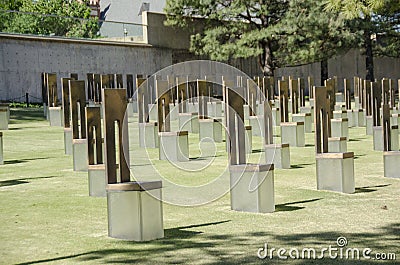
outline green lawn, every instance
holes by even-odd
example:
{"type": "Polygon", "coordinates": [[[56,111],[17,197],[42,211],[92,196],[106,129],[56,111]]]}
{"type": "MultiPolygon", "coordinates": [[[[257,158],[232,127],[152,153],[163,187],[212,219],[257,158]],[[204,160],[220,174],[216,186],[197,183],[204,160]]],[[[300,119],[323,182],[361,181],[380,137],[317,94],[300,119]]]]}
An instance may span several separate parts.
{"type": "MultiPolygon", "coordinates": [[[[79,263],[98,264],[142,263],[149,264],[197,264],[258,263],[271,264],[288,262],[279,260],[275,252],[273,260],[257,258],[257,250],[267,243],[269,248],[315,248],[319,250],[330,245],[336,247],[336,240],[340,235],[347,238],[349,248],[371,248],[373,253],[396,253],[400,260],[400,180],[384,178],[382,152],[372,151],[372,136],[365,136],[365,128],[351,128],[348,150],[355,152],[356,193],[351,195],[316,190],[314,147],[312,134],[306,134],[306,148],[291,147],[292,170],[275,170],[275,190],[276,212],[269,214],[257,214],[232,211],[230,205],[229,188],[224,181],[216,185],[223,197],[216,197],[212,202],[195,207],[164,204],[165,239],[139,243],[112,239],[107,236],[107,211],[105,198],[93,198],[88,196],[87,173],[72,171],[72,157],[64,155],[62,127],[49,127],[40,109],[12,109],[10,129],[3,132],[5,164],[0,166],[0,264],[75,264],[79,263]]],[[[132,170],[138,179],[155,179],[161,177],[168,181],[189,187],[208,184],[226,176],[227,157],[224,142],[211,147],[204,143],[199,148],[197,135],[190,135],[190,151],[191,161],[185,164],[172,165],[164,161],[158,161],[158,151],[154,149],[143,150],[138,147],[136,122],[130,122],[130,150],[132,170]]],[[[361,261],[325,258],[320,260],[294,259],[288,260],[295,264],[379,264],[383,261],[361,259],[361,261]]],[[[175,195],[179,204],[192,204],[197,202],[199,193],[178,194],[172,185],[166,185],[164,195],[168,202],[174,202],[175,195]]],[[[253,137],[253,153],[248,160],[255,163],[261,154],[260,138],[253,137]]],[[[215,186],[210,185],[210,193],[215,192],[215,186]]]]}

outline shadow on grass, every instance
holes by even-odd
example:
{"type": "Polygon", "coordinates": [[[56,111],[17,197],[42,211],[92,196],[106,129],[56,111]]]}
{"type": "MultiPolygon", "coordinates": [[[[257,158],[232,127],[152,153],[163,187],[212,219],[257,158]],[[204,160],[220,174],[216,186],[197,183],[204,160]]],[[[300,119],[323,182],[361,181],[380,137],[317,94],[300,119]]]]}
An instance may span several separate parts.
{"type": "Polygon", "coordinates": [[[209,160],[213,158],[225,156],[221,154],[220,155],[204,156],[198,156],[189,158],[190,161],[200,161],[209,160]]]}
{"type": "MultiPolygon", "coordinates": [[[[165,238],[148,242],[115,241],[113,245],[121,246],[82,253],[20,263],[18,265],[38,264],[52,262],[76,264],[87,261],[95,261],[99,264],[122,264],[142,262],[148,264],[156,264],[162,262],[162,264],[189,264],[202,263],[215,265],[220,264],[237,264],[260,263],[265,264],[273,261],[273,264],[287,264],[288,260],[282,260],[278,258],[276,250],[273,254],[273,260],[267,259],[262,260],[257,257],[257,251],[268,242],[268,247],[277,249],[282,247],[286,249],[295,248],[301,253],[304,248],[315,248],[315,257],[321,257],[317,260],[313,259],[307,255],[302,259],[297,259],[295,264],[368,264],[377,264],[373,254],[390,249],[398,249],[400,229],[400,223],[394,223],[378,228],[377,232],[363,233],[343,233],[339,231],[332,231],[309,233],[294,232],[282,235],[270,232],[267,228],[263,231],[256,231],[249,233],[235,233],[216,235],[208,235],[201,231],[185,231],[185,229],[196,228],[212,225],[222,225],[228,221],[210,223],[167,229],[165,238]],[[344,257],[340,259],[338,247],[336,242],[339,237],[345,237],[349,244],[342,250],[358,248],[360,258],[344,257]],[[331,246],[336,249],[331,254],[338,254],[336,259],[330,258],[328,252],[321,258],[322,249],[331,246]],[[371,249],[370,259],[363,258],[362,251],[367,248],[371,249]]],[[[385,262],[385,264],[399,264],[394,260],[385,262]]],[[[289,257],[287,252],[282,255],[289,257]]]]}
{"type": "Polygon", "coordinates": [[[390,184],[381,184],[383,185],[370,186],[362,187],[358,187],[355,189],[355,193],[365,193],[374,192],[378,190],[375,188],[381,188],[386,187],[392,185],[390,184]]]}
{"type": "Polygon", "coordinates": [[[252,151],[253,155],[255,153],[262,153],[265,151],[261,149],[253,149],[252,151]]]}
{"type": "Polygon", "coordinates": [[[25,184],[29,183],[28,181],[20,180],[7,180],[3,181],[0,181],[0,187],[13,186],[19,185],[21,184],[25,184]]]}
{"type": "Polygon", "coordinates": [[[12,180],[8,180],[0,181],[0,187],[13,186],[22,184],[26,184],[30,182],[26,180],[43,179],[55,178],[57,176],[49,176],[47,177],[42,177],[28,178],[16,179],[12,180]]]}
{"type": "Polygon", "coordinates": [[[184,226],[180,227],[173,228],[167,229],[164,230],[165,235],[165,239],[176,239],[188,237],[191,237],[195,235],[203,233],[204,232],[192,231],[186,231],[185,229],[197,228],[202,227],[216,225],[226,223],[232,221],[230,220],[226,220],[224,221],[214,222],[201,224],[184,226]]]}
{"type": "Polygon", "coordinates": [[[42,121],[46,120],[46,119],[43,114],[43,109],[37,108],[23,108],[25,109],[19,108],[12,108],[10,114],[10,124],[14,124],[23,123],[29,121],[42,121]]]}
{"type": "Polygon", "coordinates": [[[355,154],[354,159],[358,159],[358,158],[366,156],[366,154],[359,154],[361,155],[356,155],[355,154]]]}
{"type": "Polygon", "coordinates": [[[296,204],[300,204],[313,202],[321,200],[323,198],[316,198],[318,199],[314,199],[299,201],[294,202],[279,204],[275,205],[275,210],[276,212],[287,211],[292,211],[304,209],[306,207],[300,206],[292,206],[290,205],[296,204]]]}
{"type": "Polygon", "coordinates": [[[291,167],[289,168],[294,169],[300,169],[306,167],[304,166],[315,165],[312,163],[305,163],[301,164],[291,165],[291,167]]]}
{"type": "Polygon", "coordinates": [[[16,164],[25,163],[31,161],[47,159],[50,159],[50,157],[39,157],[41,158],[36,158],[24,159],[8,160],[4,161],[5,166],[6,165],[9,164],[16,164]]]}
{"type": "Polygon", "coordinates": [[[39,127],[35,126],[36,127],[32,126],[25,126],[23,127],[19,127],[9,128],[7,129],[11,131],[18,130],[33,129],[37,129],[39,127]]]}
{"type": "Polygon", "coordinates": [[[143,167],[141,166],[145,167],[150,166],[154,166],[154,164],[152,163],[148,163],[144,164],[131,164],[130,167],[131,169],[135,167],[143,167]]]}

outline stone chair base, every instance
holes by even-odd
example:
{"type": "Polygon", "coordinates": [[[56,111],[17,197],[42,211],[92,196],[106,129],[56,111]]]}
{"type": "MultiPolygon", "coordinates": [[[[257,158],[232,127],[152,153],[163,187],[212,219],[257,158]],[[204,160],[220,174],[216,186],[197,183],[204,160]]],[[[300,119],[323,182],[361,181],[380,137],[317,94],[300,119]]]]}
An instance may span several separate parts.
{"type": "Polygon", "coordinates": [[[248,212],[265,213],[270,213],[275,211],[274,190],[274,166],[265,164],[264,165],[252,164],[245,164],[241,165],[234,165],[230,166],[231,203],[232,210],[248,212]]]}
{"type": "Polygon", "coordinates": [[[347,111],[345,110],[335,110],[337,111],[333,111],[333,118],[336,119],[348,118],[347,111]]]}
{"type": "Polygon", "coordinates": [[[190,133],[199,133],[199,122],[198,113],[180,113],[178,114],[179,124],[179,130],[182,131],[187,131],[190,133]]]}
{"type": "Polygon", "coordinates": [[[186,131],[182,131],[178,132],[159,132],[159,140],[160,144],[159,149],[159,160],[165,160],[173,162],[184,162],[189,161],[189,153],[188,132],[186,131]]]}
{"type": "Polygon", "coordinates": [[[89,196],[94,197],[106,197],[106,180],[105,165],[103,164],[100,164],[96,165],[88,165],[88,180],[89,192],[89,196]]]}
{"type": "Polygon", "coordinates": [[[349,140],[348,125],[348,119],[346,118],[342,118],[338,119],[331,119],[331,136],[334,137],[346,137],[347,140],[349,140]]]}
{"type": "Polygon", "coordinates": [[[281,124],[281,117],[280,110],[277,106],[276,108],[272,108],[272,113],[273,125],[274,127],[282,125],[281,124]]]}
{"type": "Polygon", "coordinates": [[[112,184],[107,184],[107,199],[108,221],[108,233],[109,237],[126,240],[135,241],[148,241],[164,237],[163,220],[162,191],[162,186],[161,181],[147,182],[132,182],[112,184]]]}
{"type": "Polygon", "coordinates": [[[312,133],[313,131],[312,120],[311,113],[300,113],[298,114],[292,114],[292,121],[295,122],[303,122],[304,124],[305,133],[312,133]]]}
{"type": "Polygon", "coordinates": [[[340,103],[338,104],[336,105],[342,105],[342,104],[344,101],[344,94],[342,92],[338,92],[336,93],[335,94],[335,98],[337,103],[340,103]]]}
{"type": "MultiPolygon", "coordinates": [[[[301,114],[302,113],[311,114],[311,122],[313,125],[314,121],[314,107],[310,106],[303,106],[305,107],[300,107],[299,109],[301,114]]],[[[312,130],[314,129],[313,127],[312,130]]]]}
{"type": "Polygon", "coordinates": [[[159,144],[158,133],[158,126],[157,122],[151,122],[147,123],[139,123],[139,139],[140,147],[145,148],[158,148],[159,144]]]}
{"type": "Polygon", "coordinates": [[[207,102],[207,112],[209,117],[215,118],[222,117],[222,102],[220,101],[216,101],[212,102],[207,102]]]}
{"type": "Polygon", "coordinates": [[[194,114],[199,112],[199,106],[198,102],[187,102],[187,109],[188,113],[192,113],[194,114]]]}
{"type": "MultiPolygon", "coordinates": [[[[373,127],[373,150],[378,151],[384,151],[383,129],[383,127],[381,126],[375,126],[377,127],[373,127]]],[[[397,125],[395,126],[391,126],[391,150],[399,150],[399,140],[398,131],[398,127],[397,125]]]]}
{"type": "Polygon", "coordinates": [[[245,126],[245,142],[246,154],[251,154],[252,152],[252,126],[245,126]]]}
{"type": "Polygon", "coordinates": [[[326,190],[339,192],[346,193],[355,193],[354,168],[354,152],[348,152],[346,153],[324,153],[316,155],[316,160],[317,190],[326,190]]]}
{"type": "Polygon", "coordinates": [[[400,114],[399,114],[395,113],[397,114],[392,114],[391,117],[391,124],[393,125],[395,125],[399,126],[400,124],[400,114]]]}
{"type": "Polygon", "coordinates": [[[347,141],[346,137],[332,137],[328,138],[328,152],[331,153],[343,153],[347,152],[347,141]]]}
{"type": "Polygon", "coordinates": [[[8,125],[9,121],[7,115],[7,110],[5,109],[0,109],[0,130],[8,130],[8,125]]]}
{"type": "Polygon", "coordinates": [[[64,126],[63,121],[63,115],[62,108],[60,107],[49,107],[48,110],[49,114],[50,126],[55,126],[60,127],[64,126]]]}
{"type": "Polygon", "coordinates": [[[371,135],[372,137],[373,133],[373,121],[372,116],[366,116],[365,120],[366,122],[366,133],[367,135],[371,135]]]}
{"type": "Polygon", "coordinates": [[[200,141],[204,138],[209,138],[218,143],[222,142],[222,120],[220,119],[199,119],[199,137],[200,141]]]}
{"type": "Polygon", "coordinates": [[[249,119],[249,123],[252,128],[252,132],[253,136],[259,136],[264,137],[265,132],[264,129],[264,116],[250,116],[249,119]]]}
{"type": "Polygon", "coordinates": [[[178,119],[179,108],[178,104],[170,103],[169,106],[170,111],[169,114],[169,119],[172,121],[174,121],[178,119]]]}
{"type": "Polygon", "coordinates": [[[72,133],[72,129],[70,128],[64,128],[64,153],[67,155],[71,155],[73,154],[72,149],[72,137],[73,139],[72,133]]]}
{"type": "Polygon", "coordinates": [[[305,146],[305,142],[304,123],[302,122],[289,122],[287,123],[281,123],[281,142],[283,143],[287,143],[291,146],[303,147],[305,146]]]}
{"type": "Polygon", "coordinates": [[[76,171],[87,171],[88,169],[88,155],[87,140],[85,139],[73,139],[72,141],[73,161],[73,170],[76,171]]]}
{"type": "Polygon", "coordinates": [[[400,178],[400,172],[399,168],[400,162],[400,151],[389,151],[383,153],[384,169],[384,176],[390,178],[400,178]]]}
{"type": "Polygon", "coordinates": [[[358,109],[354,110],[353,110],[355,122],[354,120],[354,123],[359,125],[356,126],[361,127],[365,127],[366,125],[366,118],[365,113],[362,109],[356,110],[358,109]]]}
{"type": "Polygon", "coordinates": [[[148,104],[149,114],[149,121],[154,122],[158,121],[158,108],[157,104],[148,104]]]}
{"type": "Polygon", "coordinates": [[[265,162],[268,164],[274,164],[274,168],[285,169],[290,169],[291,166],[290,161],[290,151],[289,144],[272,144],[266,145],[264,146],[265,152],[265,162]]]}
{"type": "Polygon", "coordinates": [[[132,100],[128,102],[127,107],[128,117],[133,117],[135,113],[138,113],[138,102],[136,100],[132,100]]]}

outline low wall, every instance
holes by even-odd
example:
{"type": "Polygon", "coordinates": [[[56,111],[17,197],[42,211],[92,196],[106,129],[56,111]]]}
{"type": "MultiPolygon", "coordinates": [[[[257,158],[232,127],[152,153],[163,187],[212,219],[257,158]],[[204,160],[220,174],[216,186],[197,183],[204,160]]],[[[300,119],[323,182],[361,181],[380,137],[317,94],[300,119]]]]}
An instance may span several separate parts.
{"type": "MultiPolygon", "coordinates": [[[[344,54],[328,60],[328,69],[329,77],[337,76],[339,81],[339,89],[343,89],[343,78],[352,79],[355,75],[365,79],[366,73],[365,55],[364,57],[359,50],[353,49],[344,54]]],[[[389,78],[396,79],[400,79],[400,58],[376,57],[374,60],[374,71],[375,79],[389,78]]],[[[277,69],[275,73],[276,77],[286,76],[301,77],[313,76],[316,85],[320,85],[321,81],[320,74],[321,70],[320,63],[311,64],[295,67],[289,67],[277,69]]],[[[397,89],[397,81],[396,84],[397,89]]]]}
{"type": "Polygon", "coordinates": [[[60,77],[69,77],[69,73],[78,73],[79,79],[86,80],[86,73],[95,73],[106,74],[110,73],[129,74],[151,74],[167,66],[171,65],[172,59],[172,51],[167,49],[159,48],[154,48],[149,45],[141,45],[114,43],[108,42],[75,40],[59,38],[33,37],[4,34],[0,34],[0,101],[9,100],[24,101],[24,98],[17,100],[27,92],[31,97],[31,101],[41,102],[41,72],[52,72],[57,74],[59,93],[61,96],[61,90],[60,77]]]}
{"type": "MultiPolygon", "coordinates": [[[[189,60],[204,59],[189,53],[187,49],[174,49],[167,47],[163,47],[162,43],[139,44],[129,43],[119,43],[96,40],[78,40],[62,38],[29,36],[6,34],[0,34],[0,101],[25,101],[25,93],[29,93],[31,102],[40,102],[42,97],[41,92],[41,72],[53,72],[57,74],[59,93],[61,95],[60,77],[69,77],[69,73],[78,73],[80,80],[86,80],[86,73],[94,73],[107,74],[112,73],[127,74],[152,74],[170,65],[189,60]]],[[[329,76],[338,76],[340,89],[343,78],[351,78],[355,75],[365,77],[365,57],[356,50],[351,50],[347,54],[328,60],[329,76]]],[[[375,77],[379,79],[386,77],[396,79],[400,79],[400,58],[375,58],[375,77]]],[[[287,76],[299,77],[314,76],[315,84],[320,84],[320,63],[316,63],[302,66],[277,69],[275,73],[276,77],[287,76]]],[[[251,77],[261,74],[256,59],[238,59],[227,62],[227,63],[243,71],[251,77]]]]}

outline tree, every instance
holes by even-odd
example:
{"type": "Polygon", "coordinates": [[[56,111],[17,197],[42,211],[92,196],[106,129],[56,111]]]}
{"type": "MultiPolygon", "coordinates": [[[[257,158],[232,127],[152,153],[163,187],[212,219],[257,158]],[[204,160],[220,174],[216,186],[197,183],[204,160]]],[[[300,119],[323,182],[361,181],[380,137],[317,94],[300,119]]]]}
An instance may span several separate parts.
{"type": "MultiPolygon", "coordinates": [[[[24,0],[0,0],[0,11],[5,10],[3,11],[12,10],[19,10],[20,6],[21,7],[24,0]]],[[[14,14],[10,13],[2,12],[0,12],[0,31],[4,31],[10,25],[10,21],[12,21],[14,17],[14,14]]]]}
{"type": "Polygon", "coordinates": [[[359,47],[363,48],[364,53],[366,57],[366,79],[374,82],[374,56],[385,56],[400,57],[400,6],[398,0],[328,0],[326,4],[326,10],[330,10],[343,13],[342,14],[347,18],[352,29],[361,31],[362,37],[359,43],[359,47]]]}
{"type": "Polygon", "coordinates": [[[334,56],[348,51],[358,40],[360,36],[349,30],[348,24],[344,17],[336,13],[325,10],[325,3],[322,1],[291,0],[285,18],[280,25],[282,33],[282,41],[287,45],[281,45],[281,49],[278,52],[278,57],[282,58],[284,65],[293,65],[306,64],[321,61],[321,85],[324,85],[324,81],[328,78],[328,59],[334,56]]]}
{"type": "Polygon", "coordinates": [[[34,1],[30,0],[20,0],[20,4],[18,5],[20,13],[15,13],[3,31],[28,34],[49,35],[76,37],[82,37],[91,38],[96,37],[99,27],[97,20],[97,18],[90,18],[90,9],[87,4],[88,0],[82,1],[56,0],[38,0],[34,1]]]}
{"type": "Polygon", "coordinates": [[[166,4],[165,11],[167,14],[167,25],[187,26],[189,21],[193,18],[202,18],[207,19],[205,27],[203,32],[192,35],[191,42],[191,50],[200,55],[209,55],[212,60],[227,60],[231,58],[245,58],[257,56],[259,64],[264,75],[269,76],[273,76],[274,70],[279,63],[278,58],[276,58],[275,53],[279,48],[279,38],[277,26],[284,17],[289,4],[287,0],[205,0],[201,1],[195,0],[168,0],[166,4]]]}
{"type": "MultiPolygon", "coordinates": [[[[199,55],[208,55],[211,59],[223,61],[232,58],[240,58],[257,57],[262,72],[267,76],[273,76],[274,70],[278,67],[310,63],[318,61],[326,62],[329,57],[336,54],[338,50],[345,50],[351,37],[344,24],[344,20],[334,13],[324,10],[323,1],[301,0],[286,1],[282,0],[253,0],[249,1],[239,0],[168,0],[165,10],[167,14],[167,25],[188,27],[193,18],[206,18],[204,30],[193,34],[191,40],[191,50],[199,55]]],[[[327,74],[327,64],[322,64],[326,66],[323,71],[327,74]]]]}

